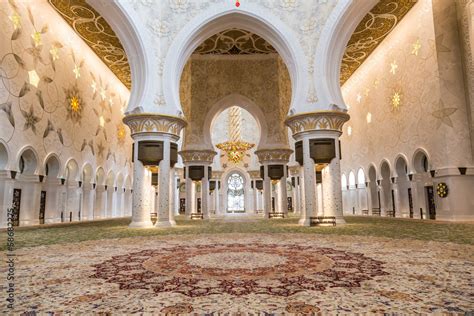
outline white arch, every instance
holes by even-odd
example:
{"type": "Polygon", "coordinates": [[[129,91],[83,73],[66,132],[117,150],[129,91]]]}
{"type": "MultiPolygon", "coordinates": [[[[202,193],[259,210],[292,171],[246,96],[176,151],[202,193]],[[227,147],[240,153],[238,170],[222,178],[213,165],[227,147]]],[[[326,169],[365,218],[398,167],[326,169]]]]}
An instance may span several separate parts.
{"type": "Polygon", "coordinates": [[[0,140],[0,170],[7,170],[9,167],[10,150],[9,149],[8,144],[1,139],[0,140]]]}
{"type": "Polygon", "coordinates": [[[355,187],[356,183],[356,180],[354,172],[351,170],[349,174],[349,178],[348,179],[350,188],[351,187],[355,187]]]}
{"type": "Polygon", "coordinates": [[[354,0],[344,0],[339,2],[332,12],[325,25],[319,39],[314,62],[315,67],[314,76],[315,87],[318,94],[318,104],[322,107],[327,107],[334,104],[343,109],[347,109],[342,94],[340,86],[340,71],[342,59],[345,51],[346,46],[355,30],[357,26],[364,17],[378,2],[378,0],[366,0],[362,1],[354,0]]]}
{"type": "Polygon", "coordinates": [[[400,152],[395,158],[393,166],[394,166],[394,175],[398,177],[405,176],[405,174],[399,174],[398,170],[399,162],[399,161],[403,161],[406,165],[407,170],[406,173],[407,174],[411,173],[410,172],[409,165],[409,160],[405,154],[401,153],[400,152]]]}
{"type": "Polygon", "coordinates": [[[358,185],[364,185],[365,187],[366,179],[365,173],[363,169],[364,168],[359,168],[357,176],[357,181],[358,185]]]}
{"type": "Polygon", "coordinates": [[[341,179],[341,184],[342,190],[347,190],[347,178],[345,174],[342,174],[341,179]]]}
{"type": "Polygon", "coordinates": [[[383,177],[384,171],[384,164],[386,164],[388,166],[389,178],[392,176],[392,171],[393,169],[391,165],[389,160],[385,158],[383,159],[382,159],[379,165],[379,179],[385,180],[389,180],[391,179],[386,179],[383,177]]]}
{"type": "Polygon", "coordinates": [[[244,188],[244,208],[246,212],[247,210],[250,202],[248,197],[248,193],[247,189],[251,181],[249,173],[244,169],[238,166],[235,166],[225,171],[221,178],[223,197],[223,202],[225,207],[225,211],[227,211],[227,199],[228,183],[227,183],[230,176],[235,173],[241,175],[244,180],[243,186],[244,188]]]}
{"type": "Polygon", "coordinates": [[[93,182],[94,176],[93,168],[91,164],[92,163],[87,162],[82,166],[81,171],[81,179],[84,183],[85,184],[89,184],[93,182]]]}
{"type": "Polygon", "coordinates": [[[61,161],[59,157],[56,153],[52,152],[45,157],[45,158],[42,165],[43,167],[43,175],[47,176],[56,175],[54,176],[59,177],[60,175],[60,171],[61,171],[63,167],[62,166],[61,161]],[[51,159],[57,160],[58,166],[56,174],[51,174],[51,171],[53,170],[49,170],[48,175],[46,175],[46,168],[49,163],[51,159]]]}
{"type": "Polygon", "coordinates": [[[422,161],[420,161],[421,157],[420,155],[423,154],[427,159],[428,169],[428,173],[432,167],[431,162],[431,158],[426,149],[422,148],[417,148],[414,152],[412,156],[411,162],[412,166],[411,170],[416,173],[421,173],[420,168],[419,168],[422,163],[422,161]]]}
{"type": "Polygon", "coordinates": [[[33,155],[34,161],[35,167],[34,165],[34,170],[27,171],[31,174],[38,174],[40,166],[38,162],[39,162],[39,156],[37,152],[32,146],[28,145],[22,147],[18,153],[15,162],[17,163],[16,164],[13,170],[21,171],[19,169],[20,160],[23,154],[28,151],[31,151],[33,155]]]}
{"type": "Polygon", "coordinates": [[[103,168],[99,166],[96,170],[95,175],[94,181],[96,182],[96,185],[104,185],[105,183],[105,172],[103,168]]]}
{"type": "Polygon", "coordinates": [[[305,97],[308,90],[307,69],[307,61],[296,35],[290,28],[276,17],[269,14],[269,10],[260,6],[249,3],[239,9],[224,2],[216,4],[203,13],[198,15],[186,25],[175,38],[168,51],[164,66],[163,91],[166,103],[175,111],[181,111],[181,105],[179,95],[180,78],[184,67],[192,53],[204,40],[221,31],[231,28],[241,28],[257,34],[269,42],[278,52],[284,61],[289,71],[292,83],[292,100],[290,108],[299,109],[305,101],[305,97]]]}
{"type": "MultiPolygon", "coordinates": [[[[133,4],[127,1],[86,0],[90,5],[101,14],[101,15],[113,29],[120,41],[126,53],[128,61],[130,66],[132,86],[127,112],[146,105],[150,103],[149,96],[152,96],[154,91],[156,82],[153,77],[154,72],[152,50],[150,46],[152,42],[148,31],[139,16],[133,8],[133,4]]],[[[144,112],[143,107],[139,112],[144,112]]]]}
{"type": "Polygon", "coordinates": [[[66,161],[63,173],[63,178],[64,178],[68,181],[77,181],[79,180],[81,175],[79,173],[79,166],[77,162],[74,158],[70,158],[66,161]]]}
{"type": "Polygon", "coordinates": [[[260,130],[260,140],[258,146],[259,149],[261,145],[267,145],[267,130],[268,130],[264,114],[260,108],[252,101],[248,98],[239,94],[231,94],[221,99],[214,104],[210,109],[207,114],[204,122],[203,127],[204,144],[208,145],[209,149],[213,147],[211,136],[211,133],[214,121],[222,112],[231,107],[237,105],[250,113],[254,117],[257,122],[258,126],[260,130]]]}

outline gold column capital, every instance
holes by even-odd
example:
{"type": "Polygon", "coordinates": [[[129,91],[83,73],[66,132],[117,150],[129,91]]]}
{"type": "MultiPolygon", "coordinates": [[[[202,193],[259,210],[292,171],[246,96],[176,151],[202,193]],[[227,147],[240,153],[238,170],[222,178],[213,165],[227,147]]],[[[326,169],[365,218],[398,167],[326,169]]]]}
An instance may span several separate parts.
{"type": "Polygon", "coordinates": [[[350,119],[350,115],[345,112],[339,111],[331,111],[321,111],[301,113],[290,116],[285,120],[285,124],[293,131],[293,135],[304,132],[313,131],[323,130],[328,131],[335,131],[342,132],[343,125],[350,119]]]}
{"type": "Polygon", "coordinates": [[[128,125],[131,131],[131,135],[149,133],[157,133],[170,134],[179,138],[182,129],[188,125],[185,119],[176,116],[172,116],[160,114],[150,113],[137,113],[135,114],[129,114],[123,118],[123,122],[128,125]]]}

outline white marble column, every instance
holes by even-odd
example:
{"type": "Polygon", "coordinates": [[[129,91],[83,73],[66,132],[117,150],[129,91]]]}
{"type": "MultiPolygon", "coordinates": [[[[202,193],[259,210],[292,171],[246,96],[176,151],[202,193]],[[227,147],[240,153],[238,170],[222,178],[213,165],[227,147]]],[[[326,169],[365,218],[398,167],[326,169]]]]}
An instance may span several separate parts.
{"type": "Polygon", "coordinates": [[[208,166],[204,164],[204,176],[201,181],[202,185],[201,186],[201,209],[203,216],[204,219],[209,219],[209,180],[208,175],[209,175],[208,171],[208,166]]]}
{"type": "Polygon", "coordinates": [[[216,215],[217,215],[221,214],[220,201],[220,195],[219,182],[220,181],[216,180],[216,185],[214,193],[215,202],[214,200],[215,205],[215,209],[216,215]]]}
{"type": "Polygon", "coordinates": [[[148,193],[147,187],[150,183],[147,183],[147,171],[142,162],[138,160],[138,146],[136,141],[135,143],[134,150],[133,181],[132,208],[132,221],[129,225],[130,228],[146,228],[153,227],[150,216],[150,210],[146,206],[146,196],[148,193]]]}
{"type": "MultiPolygon", "coordinates": [[[[328,195],[327,204],[324,205],[324,212],[325,216],[336,216],[336,223],[339,225],[346,223],[343,216],[342,200],[341,176],[339,147],[340,146],[336,145],[336,157],[331,161],[327,167],[327,183],[324,184],[324,188],[328,195]]],[[[337,145],[337,138],[336,143],[337,145]]]]}
{"type": "Polygon", "coordinates": [[[172,212],[170,212],[170,179],[171,175],[170,158],[170,140],[165,138],[163,141],[163,160],[160,161],[159,166],[159,180],[158,178],[159,197],[158,218],[156,224],[155,222],[155,227],[167,227],[171,226],[175,224],[174,219],[170,219],[172,212]]]}
{"type": "Polygon", "coordinates": [[[186,177],[185,182],[186,180],[186,187],[185,185],[186,191],[185,210],[185,214],[187,218],[191,218],[190,217],[193,212],[193,197],[194,196],[193,192],[194,184],[192,180],[189,176],[189,166],[185,166],[186,177]]]}
{"type": "Polygon", "coordinates": [[[271,192],[272,190],[271,181],[268,175],[268,164],[265,163],[263,164],[264,168],[264,181],[263,185],[264,201],[264,218],[269,218],[269,215],[272,209],[272,196],[271,192]]]}
{"type": "Polygon", "coordinates": [[[13,199],[13,186],[14,180],[10,178],[10,172],[3,169],[0,173],[0,204],[1,208],[0,213],[1,213],[0,224],[0,228],[4,228],[7,227],[8,217],[7,210],[12,207],[13,199]]]}
{"type": "Polygon", "coordinates": [[[177,189],[177,180],[175,172],[175,168],[171,168],[170,173],[169,183],[170,197],[170,208],[169,206],[170,222],[171,226],[175,226],[176,224],[174,217],[175,217],[177,204],[176,197],[178,193],[176,187],[177,189]]]}
{"type": "Polygon", "coordinates": [[[279,193],[280,199],[280,206],[281,212],[283,212],[285,216],[285,218],[288,214],[288,205],[287,186],[287,178],[288,176],[287,171],[287,167],[285,164],[283,170],[284,168],[283,176],[280,180],[280,195],[279,193]]]}
{"type": "Polygon", "coordinates": [[[380,180],[380,184],[378,186],[378,191],[380,192],[379,196],[381,209],[380,208],[381,216],[386,216],[386,202],[384,189],[382,183],[383,180],[380,180]]]}
{"type": "Polygon", "coordinates": [[[310,226],[310,217],[314,216],[315,211],[317,206],[317,198],[315,188],[315,165],[314,160],[310,157],[309,138],[307,137],[302,138],[303,144],[303,157],[304,189],[305,201],[304,210],[301,215],[299,223],[305,226],[310,226]]]}
{"type": "Polygon", "coordinates": [[[254,202],[254,212],[257,213],[258,209],[258,195],[259,193],[256,186],[256,181],[255,179],[251,181],[253,181],[253,186],[254,202]]]}

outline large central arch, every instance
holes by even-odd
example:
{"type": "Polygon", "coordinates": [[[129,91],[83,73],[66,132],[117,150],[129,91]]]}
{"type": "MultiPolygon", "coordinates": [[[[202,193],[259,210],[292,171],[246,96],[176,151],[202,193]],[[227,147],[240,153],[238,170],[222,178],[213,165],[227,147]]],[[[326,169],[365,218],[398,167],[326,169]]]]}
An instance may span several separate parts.
{"type": "Polygon", "coordinates": [[[165,100],[168,106],[176,107],[176,111],[181,111],[181,104],[179,94],[180,79],[185,65],[194,50],[205,40],[215,34],[230,28],[240,28],[255,33],[270,43],[278,52],[287,66],[292,82],[292,98],[290,109],[303,105],[308,87],[308,80],[306,80],[307,66],[306,58],[295,34],[281,21],[260,7],[249,3],[243,8],[230,7],[227,3],[213,5],[209,10],[197,16],[182,29],[169,48],[164,67],[164,75],[163,80],[165,100]]]}

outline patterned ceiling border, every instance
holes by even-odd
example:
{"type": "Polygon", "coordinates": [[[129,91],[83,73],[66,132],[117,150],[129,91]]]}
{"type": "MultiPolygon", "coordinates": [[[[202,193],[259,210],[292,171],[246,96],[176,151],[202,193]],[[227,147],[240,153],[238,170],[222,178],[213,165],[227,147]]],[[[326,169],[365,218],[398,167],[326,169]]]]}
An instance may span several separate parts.
{"type": "Polygon", "coordinates": [[[131,75],[130,68],[126,54],[120,41],[110,26],[101,15],[83,0],[47,0],[50,4],[74,30],[91,48],[96,54],[111,70],[128,89],[131,89],[131,75]]]}
{"type": "Polygon", "coordinates": [[[244,55],[267,54],[278,53],[265,39],[255,34],[245,30],[232,28],[218,33],[205,40],[194,52],[194,54],[205,55],[244,55]]]}
{"type": "Polygon", "coordinates": [[[379,45],[390,33],[417,2],[417,0],[381,0],[364,18],[358,25],[347,46],[343,58],[341,67],[340,82],[342,86],[363,63],[379,45]]]}

